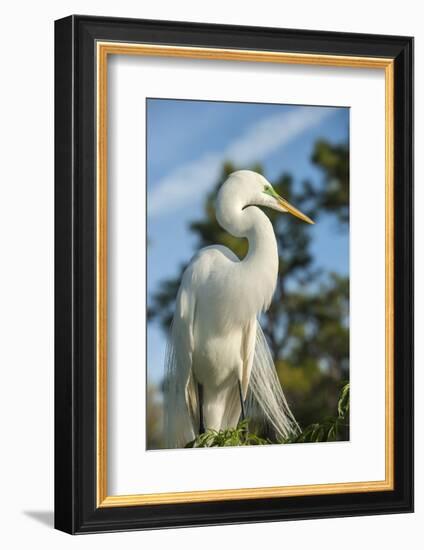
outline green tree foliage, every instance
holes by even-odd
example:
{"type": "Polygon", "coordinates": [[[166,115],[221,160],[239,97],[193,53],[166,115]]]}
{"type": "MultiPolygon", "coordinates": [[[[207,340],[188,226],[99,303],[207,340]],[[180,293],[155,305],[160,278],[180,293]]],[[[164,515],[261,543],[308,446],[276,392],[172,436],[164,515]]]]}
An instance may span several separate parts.
{"type": "Polygon", "coordinates": [[[336,215],[341,225],[345,227],[349,220],[349,148],[344,144],[340,144],[334,145],[320,139],[316,144],[311,160],[318,167],[323,170],[324,175],[325,193],[319,188],[310,185],[306,185],[306,190],[310,193],[310,197],[315,200],[316,206],[319,210],[328,212],[336,215]]]}
{"type": "MultiPolygon", "coordinates": [[[[322,422],[333,415],[337,407],[339,393],[344,381],[348,380],[349,334],[348,322],[349,282],[347,277],[323,270],[318,257],[314,257],[312,248],[313,228],[293,217],[266,210],[275,230],[279,252],[279,276],[276,290],[270,309],[261,316],[261,325],[269,343],[279,377],[291,407],[301,427],[322,422]]],[[[346,231],[349,214],[349,164],[348,149],[346,145],[318,141],[315,145],[311,158],[312,163],[321,171],[321,177],[317,181],[295,182],[289,174],[283,174],[271,183],[278,192],[317,223],[325,217],[333,217],[337,230],[346,231]]],[[[215,187],[206,198],[203,218],[191,222],[190,229],[196,237],[196,249],[215,244],[225,245],[242,259],[247,251],[248,241],[231,236],[218,225],[215,215],[215,201],[217,191],[223,180],[237,168],[228,161],[223,167],[221,176],[215,187]]],[[[167,332],[173,315],[174,305],[182,274],[187,265],[182,265],[178,276],[174,279],[164,280],[159,289],[152,297],[152,304],[148,312],[149,320],[158,320],[167,332]]],[[[346,437],[346,431],[341,430],[336,436],[341,439],[346,437]]],[[[253,170],[261,172],[261,166],[252,166],[253,170]]]]}

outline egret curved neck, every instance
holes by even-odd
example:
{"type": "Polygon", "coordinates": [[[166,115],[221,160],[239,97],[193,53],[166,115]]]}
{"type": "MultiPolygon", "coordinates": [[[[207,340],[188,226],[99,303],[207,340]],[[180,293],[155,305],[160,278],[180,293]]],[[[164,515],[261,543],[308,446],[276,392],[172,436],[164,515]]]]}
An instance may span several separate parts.
{"type": "Polygon", "coordinates": [[[269,303],[275,288],[278,272],[278,248],[273,227],[268,217],[258,208],[254,206],[244,207],[236,202],[230,203],[223,201],[217,207],[217,220],[223,228],[235,237],[243,237],[248,239],[249,249],[245,258],[240,262],[239,267],[245,272],[246,278],[241,280],[259,289],[263,289],[263,298],[265,304],[269,303]]]}

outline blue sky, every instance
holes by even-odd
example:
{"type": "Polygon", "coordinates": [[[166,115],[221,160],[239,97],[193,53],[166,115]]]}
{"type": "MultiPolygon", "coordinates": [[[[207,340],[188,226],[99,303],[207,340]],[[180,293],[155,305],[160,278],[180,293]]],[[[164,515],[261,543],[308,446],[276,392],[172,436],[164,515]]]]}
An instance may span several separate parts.
{"type": "MultiPolygon", "coordinates": [[[[205,196],[216,183],[223,161],[230,160],[239,168],[248,168],[258,162],[263,166],[265,175],[271,181],[285,172],[290,173],[298,184],[305,179],[319,181],[323,174],[311,164],[310,159],[315,141],[321,137],[335,143],[347,142],[349,134],[349,110],[344,108],[178,100],[148,99],[147,104],[147,191],[148,223],[147,227],[149,243],[147,262],[148,284],[148,297],[158,288],[161,281],[177,274],[180,265],[190,259],[194,252],[195,238],[187,228],[190,221],[201,218],[205,196]]],[[[323,218],[314,228],[313,252],[322,268],[348,274],[348,233],[338,233],[334,221],[323,218]]],[[[154,322],[148,325],[148,377],[151,382],[159,382],[163,375],[165,337],[161,328],[154,322]]]]}

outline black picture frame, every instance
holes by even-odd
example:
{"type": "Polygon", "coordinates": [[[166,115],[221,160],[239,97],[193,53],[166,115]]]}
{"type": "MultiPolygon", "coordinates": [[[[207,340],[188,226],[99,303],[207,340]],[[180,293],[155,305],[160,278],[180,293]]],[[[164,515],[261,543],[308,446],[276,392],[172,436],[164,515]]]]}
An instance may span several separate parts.
{"type": "Polygon", "coordinates": [[[141,20],[73,15],[55,22],[55,527],[71,534],[143,529],[382,514],[413,511],[413,39],[409,37],[356,34],[300,30],[141,20]],[[308,53],[341,56],[381,57],[394,59],[394,280],[394,313],[394,490],[372,492],[139,506],[96,507],[96,252],[96,162],[95,45],[97,40],[308,53]]]}

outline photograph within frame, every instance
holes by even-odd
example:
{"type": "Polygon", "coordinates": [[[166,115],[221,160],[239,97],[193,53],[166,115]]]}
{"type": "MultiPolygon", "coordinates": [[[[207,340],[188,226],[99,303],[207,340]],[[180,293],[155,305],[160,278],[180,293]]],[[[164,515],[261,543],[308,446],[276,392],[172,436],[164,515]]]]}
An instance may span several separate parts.
{"type": "MultiPolygon", "coordinates": [[[[214,447],[281,443],[349,441],[349,107],[338,107],[182,99],[146,98],[147,303],[148,309],[146,387],[147,450],[188,445],[214,447]],[[183,445],[171,437],[177,426],[175,416],[184,416],[185,398],[177,414],[173,388],[181,382],[167,384],[166,379],[177,374],[162,371],[177,292],[189,258],[205,246],[228,246],[241,259],[248,251],[247,239],[236,239],[223,230],[214,217],[217,191],[231,173],[243,169],[266,175],[276,191],[320,223],[313,226],[266,208],[276,233],[279,252],[279,267],[275,293],[268,312],[259,313],[265,336],[256,345],[270,346],[270,358],[276,357],[278,384],[283,386],[294,414],[285,405],[284,392],[274,412],[267,401],[274,397],[262,389],[279,392],[272,378],[254,372],[258,354],[251,365],[253,391],[246,390],[246,400],[235,413],[241,424],[233,418],[200,434],[195,431],[200,418],[195,403],[191,418],[184,418],[192,427],[183,445]],[[278,407],[293,421],[288,432],[275,430],[276,421],[283,423],[278,407]],[[173,399],[173,405],[167,413],[165,404],[173,399]],[[172,248],[169,244],[168,235],[172,235],[172,248]],[[163,435],[168,424],[168,438],[163,435]]],[[[212,394],[205,408],[218,407],[224,415],[225,405],[212,401],[221,396],[212,394]]],[[[198,397],[196,383],[191,382],[194,399],[198,397]]],[[[236,387],[233,380],[232,398],[234,403],[236,387]]],[[[269,369],[274,370],[274,363],[268,360],[269,369]]]]}

